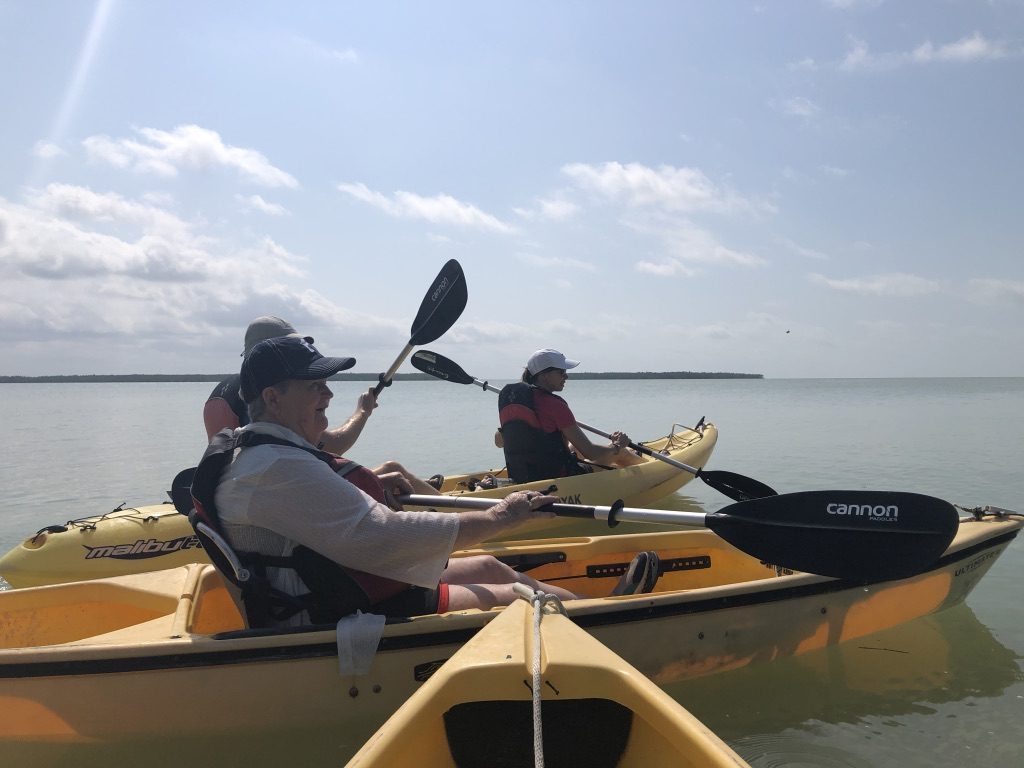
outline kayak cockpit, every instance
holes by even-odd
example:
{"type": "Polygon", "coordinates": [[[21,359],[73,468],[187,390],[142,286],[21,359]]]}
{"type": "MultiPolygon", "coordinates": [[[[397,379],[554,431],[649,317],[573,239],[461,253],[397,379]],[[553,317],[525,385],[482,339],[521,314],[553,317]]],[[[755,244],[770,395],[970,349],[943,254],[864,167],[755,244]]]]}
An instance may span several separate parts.
{"type": "Polygon", "coordinates": [[[111,578],[4,592],[3,617],[0,621],[0,648],[31,648],[78,643],[99,644],[116,644],[171,639],[196,634],[209,634],[243,627],[243,621],[221,577],[211,565],[192,564],[178,568],[111,578]]]}

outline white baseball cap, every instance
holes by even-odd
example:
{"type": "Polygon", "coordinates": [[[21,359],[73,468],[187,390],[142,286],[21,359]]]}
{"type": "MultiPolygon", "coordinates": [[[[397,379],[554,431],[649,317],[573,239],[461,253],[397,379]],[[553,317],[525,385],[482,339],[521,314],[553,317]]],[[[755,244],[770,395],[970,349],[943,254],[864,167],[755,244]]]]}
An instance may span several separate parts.
{"type": "Polygon", "coordinates": [[[550,368],[555,368],[566,370],[577,367],[580,363],[579,361],[568,359],[559,351],[552,349],[542,349],[533,353],[527,362],[526,367],[531,375],[535,375],[544,370],[550,368]]]}

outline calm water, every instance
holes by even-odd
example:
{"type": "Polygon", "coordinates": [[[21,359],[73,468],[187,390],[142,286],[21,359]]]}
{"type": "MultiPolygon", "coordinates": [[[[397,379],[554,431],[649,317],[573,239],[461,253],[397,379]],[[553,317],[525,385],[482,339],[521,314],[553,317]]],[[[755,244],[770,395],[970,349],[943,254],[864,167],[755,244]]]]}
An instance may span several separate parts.
{"type": "MultiPolygon", "coordinates": [[[[670,692],[759,768],[810,766],[1003,766],[1024,764],[1024,610],[1019,591],[1024,579],[1024,545],[1016,541],[962,607],[836,648],[675,685],[670,692]]],[[[755,477],[781,492],[830,488],[889,489],[928,493],[965,505],[994,504],[1024,512],[1024,379],[902,379],[898,380],[570,381],[565,393],[579,419],[605,429],[625,428],[635,440],[664,435],[673,421],[691,425],[704,414],[720,428],[720,441],[709,466],[755,477]]],[[[213,384],[152,384],[0,385],[0,421],[6,438],[0,450],[0,548],[4,551],[43,525],[110,510],[123,502],[138,504],[159,502],[177,470],[195,464],[205,444],[200,408],[213,384]]],[[[501,465],[501,455],[491,442],[496,416],[495,396],[478,388],[434,382],[400,382],[389,388],[351,456],[368,465],[395,457],[422,476],[501,465]]],[[[718,508],[730,501],[697,481],[659,506],[718,508]]],[[[360,385],[346,382],[334,385],[333,421],[340,424],[354,405],[360,385]]]]}

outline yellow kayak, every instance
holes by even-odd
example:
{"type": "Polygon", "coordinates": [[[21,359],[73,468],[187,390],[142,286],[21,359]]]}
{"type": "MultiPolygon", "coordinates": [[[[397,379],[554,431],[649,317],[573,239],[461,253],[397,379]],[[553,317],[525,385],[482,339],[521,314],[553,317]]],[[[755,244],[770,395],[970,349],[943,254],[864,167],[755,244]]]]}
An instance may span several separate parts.
{"type": "MultiPolygon", "coordinates": [[[[502,612],[472,610],[388,621],[364,674],[339,670],[339,638],[334,625],[298,630],[246,629],[222,579],[212,566],[193,564],[181,568],[105,579],[0,592],[0,758],[4,765],[41,765],[41,755],[55,756],[52,764],[86,763],[144,764],[145,749],[156,749],[175,764],[215,764],[222,749],[233,764],[243,764],[245,750],[295,760],[297,738],[345,760],[455,652],[502,612]]],[[[1024,522],[1001,516],[961,522],[947,551],[925,571],[908,578],[886,580],[838,579],[787,571],[742,553],[706,529],[487,545],[464,554],[490,553],[546,582],[566,587],[582,598],[565,602],[568,618],[659,686],[858,639],[961,603],[1017,535],[1024,522]],[[607,597],[635,553],[646,550],[658,552],[663,572],[651,594],[607,597]]]]}
{"type": "Polygon", "coordinates": [[[422,768],[454,768],[458,766],[534,766],[538,751],[545,765],[663,768],[737,768],[749,765],[695,717],[632,666],[551,607],[533,606],[521,600],[510,606],[454,654],[378,730],[349,762],[347,768],[388,768],[413,764],[422,768]],[[532,700],[539,690],[539,712],[532,700]]]}
{"type": "MultiPolygon", "coordinates": [[[[14,588],[38,586],[166,569],[196,562],[209,562],[186,517],[178,513],[170,503],[119,509],[103,515],[85,517],[46,527],[23,540],[0,559],[0,575],[14,588]]],[[[693,478],[692,474],[648,456],[643,463],[618,470],[597,469],[589,474],[519,485],[501,484],[507,477],[501,468],[448,477],[442,486],[442,492],[456,496],[502,497],[515,490],[547,489],[552,483],[559,489],[555,492],[565,503],[608,505],[621,498],[627,506],[642,506],[671,494],[693,478]],[[489,476],[496,478],[496,486],[489,490],[480,488],[478,483],[489,476]]],[[[643,444],[681,463],[701,469],[708,460],[717,441],[717,431],[712,423],[696,429],[675,426],[668,436],[643,444]]],[[[599,534],[610,531],[606,524],[564,518],[531,522],[515,532],[517,538],[599,534]]],[[[644,526],[625,524],[615,532],[645,530],[644,526]]]]}

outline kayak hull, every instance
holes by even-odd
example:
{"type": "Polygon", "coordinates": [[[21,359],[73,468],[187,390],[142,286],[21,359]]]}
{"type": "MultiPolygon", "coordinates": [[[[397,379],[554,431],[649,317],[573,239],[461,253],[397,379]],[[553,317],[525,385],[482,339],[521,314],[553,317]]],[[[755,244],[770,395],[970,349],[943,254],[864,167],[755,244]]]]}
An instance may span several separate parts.
{"type": "Polygon", "coordinates": [[[658,768],[741,768],[749,765],[689,712],[629,664],[562,615],[517,600],[461,648],[385,722],[348,763],[348,768],[386,768],[411,764],[426,768],[493,765],[499,754],[503,765],[533,765],[538,727],[545,764],[658,768]],[[536,663],[541,684],[538,690],[539,722],[534,723],[534,667],[536,663]]]}
{"type": "MultiPolygon", "coordinates": [[[[77,519],[25,539],[0,558],[0,575],[12,586],[18,588],[102,578],[177,567],[196,562],[209,562],[187,519],[167,503],[114,510],[104,515],[77,519]]],[[[552,483],[558,485],[557,495],[568,503],[606,506],[621,498],[629,506],[640,506],[670,495],[694,476],[654,458],[642,464],[617,470],[597,470],[591,474],[486,490],[469,491],[473,478],[492,473],[502,475],[503,469],[449,477],[441,490],[456,496],[502,497],[515,490],[547,489],[552,483]]],[[[703,467],[717,442],[717,429],[710,423],[698,430],[675,428],[669,436],[645,444],[689,466],[703,467]]],[[[514,535],[519,538],[601,534],[610,531],[606,523],[564,517],[526,522],[514,535]]],[[[624,523],[616,532],[649,531],[650,525],[624,523]]]]}
{"type": "MultiPolygon", "coordinates": [[[[387,625],[368,675],[340,674],[334,629],[310,628],[304,631],[236,630],[241,621],[218,575],[210,566],[193,566],[105,580],[0,592],[0,707],[0,755],[40,765],[41,756],[77,744],[76,757],[126,758],[123,750],[159,743],[182,758],[195,742],[235,751],[301,735],[335,755],[351,755],[423,682],[500,611],[469,611],[413,618],[387,625]]],[[[933,569],[911,578],[871,584],[782,571],[742,554],[707,531],[668,532],[491,545],[475,550],[537,564],[529,573],[568,588],[585,598],[565,604],[571,620],[660,686],[776,658],[798,655],[874,633],[962,602],[1024,525],[1014,519],[963,522],[953,543],[933,569]],[[654,548],[670,566],[652,594],[604,598],[634,552],[654,548]]]]}

